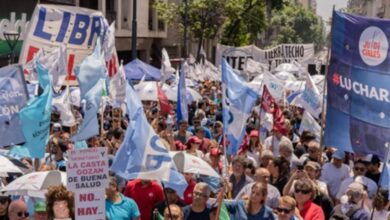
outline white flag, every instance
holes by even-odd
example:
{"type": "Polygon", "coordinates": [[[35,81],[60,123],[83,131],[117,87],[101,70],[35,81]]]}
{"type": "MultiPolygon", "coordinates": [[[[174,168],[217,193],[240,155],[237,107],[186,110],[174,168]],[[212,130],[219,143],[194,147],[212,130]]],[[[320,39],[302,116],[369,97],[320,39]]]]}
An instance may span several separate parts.
{"type": "Polygon", "coordinates": [[[112,103],[114,107],[121,107],[125,100],[126,96],[126,85],[127,83],[123,67],[123,63],[121,63],[118,73],[113,76],[110,81],[109,86],[109,92],[112,103]]]}
{"type": "Polygon", "coordinates": [[[263,75],[263,84],[267,86],[268,89],[272,96],[278,102],[283,102],[285,97],[284,96],[285,92],[284,83],[269,72],[264,72],[263,75]]]}
{"type": "Polygon", "coordinates": [[[316,138],[318,141],[320,140],[321,128],[320,126],[314,118],[306,111],[304,111],[301,122],[299,130],[299,134],[302,134],[303,131],[309,131],[315,134],[316,138]]]}
{"type": "Polygon", "coordinates": [[[70,98],[69,87],[65,87],[67,88],[59,95],[55,97],[53,97],[52,105],[55,107],[60,114],[60,118],[63,126],[71,127],[72,126],[76,124],[76,121],[74,116],[72,113],[70,103],[70,98]]]}
{"type": "Polygon", "coordinates": [[[171,66],[170,59],[168,54],[165,48],[163,48],[162,51],[162,58],[161,71],[163,78],[162,76],[161,85],[162,86],[171,74],[174,74],[176,70],[171,66]]]}
{"type": "Polygon", "coordinates": [[[307,73],[306,77],[306,81],[305,88],[302,93],[298,96],[296,98],[292,103],[298,105],[302,106],[302,107],[316,118],[318,118],[320,113],[321,113],[321,97],[317,87],[313,81],[310,75],[310,74],[307,73]]]}

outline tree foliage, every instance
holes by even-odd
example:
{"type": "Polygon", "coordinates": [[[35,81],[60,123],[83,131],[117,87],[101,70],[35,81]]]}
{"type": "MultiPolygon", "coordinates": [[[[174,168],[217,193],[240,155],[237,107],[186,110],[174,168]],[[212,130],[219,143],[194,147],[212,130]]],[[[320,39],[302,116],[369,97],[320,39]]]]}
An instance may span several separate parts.
{"type": "Polygon", "coordinates": [[[273,39],[272,44],[275,45],[283,43],[314,43],[316,50],[322,49],[325,43],[325,28],[323,20],[319,16],[315,15],[313,11],[307,10],[300,6],[291,4],[285,6],[281,11],[276,12],[272,18],[271,25],[273,29],[274,36],[273,39]]]}

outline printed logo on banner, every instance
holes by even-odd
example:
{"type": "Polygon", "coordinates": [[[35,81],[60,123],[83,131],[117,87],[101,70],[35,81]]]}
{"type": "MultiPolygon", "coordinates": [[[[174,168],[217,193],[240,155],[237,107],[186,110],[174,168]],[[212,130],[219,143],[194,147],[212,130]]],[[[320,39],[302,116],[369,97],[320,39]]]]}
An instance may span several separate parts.
{"type": "Polygon", "coordinates": [[[367,65],[372,66],[376,66],[382,63],[386,59],[388,51],[388,42],[387,37],[383,31],[379,28],[374,26],[370,26],[363,31],[360,37],[359,42],[359,49],[360,55],[362,59],[367,65]]]}

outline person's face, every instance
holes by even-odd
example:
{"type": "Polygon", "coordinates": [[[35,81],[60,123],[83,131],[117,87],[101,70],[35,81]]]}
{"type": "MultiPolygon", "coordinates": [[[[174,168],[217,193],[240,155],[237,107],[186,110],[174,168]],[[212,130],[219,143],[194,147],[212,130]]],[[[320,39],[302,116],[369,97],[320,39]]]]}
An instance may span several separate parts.
{"type": "Polygon", "coordinates": [[[312,190],[308,189],[303,189],[295,187],[294,194],[295,200],[296,198],[297,203],[299,203],[303,204],[310,200],[312,195],[312,190]]]}
{"type": "Polygon", "coordinates": [[[251,191],[250,199],[252,203],[257,204],[259,204],[265,201],[265,196],[258,187],[253,187],[251,191]]]}
{"type": "Polygon", "coordinates": [[[47,212],[35,212],[34,216],[34,220],[46,220],[48,219],[48,215],[47,212]]]}
{"type": "Polygon", "coordinates": [[[244,172],[244,167],[241,163],[237,162],[236,161],[233,165],[233,171],[234,175],[242,175],[244,172]]]}
{"type": "Polygon", "coordinates": [[[179,128],[182,132],[183,131],[187,130],[188,126],[188,123],[181,123],[179,128]]]}
{"type": "Polygon", "coordinates": [[[196,126],[200,126],[200,120],[194,120],[193,122],[194,128],[196,126]]]}
{"type": "Polygon", "coordinates": [[[342,166],[343,160],[335,158],[333,158],[333,164],[336,168],[340,168],[342,166]]]}
{"type": "Polygon", "coordinates": [[[168,203],[171,204],[177,203],[176,202],[178,198],[178,197],[175,191],[171,189],[166,189],[168,203]]]}
{"type": "Polygon", "coordinates": [[[317,147],[313,146],[310,146],[309,144],[308,151],[309,157],[315,159],[317,158],[320,151],[317,147]]]}
{"type": "Polygon", "coordinates": [[[166,207],[166,210],[164,212],[164,220],[183,220],[183,215],[181,211],[181,210],[176,207],[172,207],[170,208],[171,212],[171,216],[169,213],[169,211],[166,207]]]}
{"type": "Polygon", "coordinates": [[[292,154],[292,151],[290,149],[283,147],[281,149],[280,147],[280,152],[281,156],[285,158],[286,159],[290,158],[292,154]]]}
{"type": "Polygon", "coordinates": [[[0,198],[0,214],[5,214],[7,211],[9,205],[8,198],[7,198],[3,197],[5,198],[0,198]]]}
{"type": "Polygon", "coordinates": [[[308,175],[310,179],[315,180],[316,178],[316,174],[317,174],[315,169],[309,166],[305,166],[304,169],[304,170],[308,175]]]}
{"type": "Polygon", "coordinates": [[[256,170],[255,177],[254,175],[256,182],[261,182],[265,184],[268,184],[269,183],[270,175],[269,171],[264,169],[265,170],[257,171],[256,170]]]}
{"type": "Polygon", "coordinates": [[[279,201],[279,204],[277,208],[276,209],[277,215],[279,220],[290,220],[294,214],[294,209],[288,204],[281,201],[279,201]]]}
{"type": "Polygon", "coordinates": [[[187,183],[188,183],[192,180],[193,176],[193,174],[191,173],[184,173],[184,177],[187,183]]]}
{"type": "Polygon", "coordinates": [[[366,166],[360,163],[358,163],[354,165],[353,171],[355,176],[363,176],[365,175],[367,170],[366,166]]]}
{"type": "Polygon", "coordinates": [[[278,173],[278,167],[274,165],[273,161],[271,159],[268,164],[267,169],[268,169],[270,173],[274,174],[278,173]]]}
{"type": "Polygon", "coordinates": [[[54,218],[60,218],[58,219],[65,218],[69,218],[70,216],[70,210],[69,210],[67,201],[61,200],[63,201],[55,201],[53,205],[54,218]]]}
{"type": "Polygon", "coordinates": [[[203,188],[196,185],[193,191],[193,204],[199,205],[203,205],[207,203],[208,197],[206,193],[206,189],[203,188]]]}
{"type": "Polygon", "coordinates": [[[268,166],[270,162],[271,160],[272,162],[272,158],[264,156],[265,157],[261,157],[260,160],[263,167],[268,167],[268,166]]]}
{"type": "Polygon", "coordinates": [[[24,220],[28,219],[29,215],[26,204],[19,203],[18,205],[14,206],[14,209],[9,212],[9,219],[12,220],[24,220]]]}
{"type": "Polygon", "coordinates": [[[220,155],[210,155],[210,159],[212,164],[218,164],[220,160],[220,155]]]}
{"type": "Polygon", "coordinates": [[[107,188],[106,189],[106,194],[107,196],[111,196],[115,194],[117,190],[117,184],[114,182],[110,182],[107,188]]]}
{"type": "Polygon", "coordinates": [[[191,149],[199,149],[200,144],[198,143],[191,143],[191,149]]]}

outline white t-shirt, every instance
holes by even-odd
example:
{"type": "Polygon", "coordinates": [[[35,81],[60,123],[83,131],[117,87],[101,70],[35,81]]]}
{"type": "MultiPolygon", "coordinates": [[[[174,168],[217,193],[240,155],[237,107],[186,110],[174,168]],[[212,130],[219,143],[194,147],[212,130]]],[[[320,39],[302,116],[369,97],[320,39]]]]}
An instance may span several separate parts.
{"type": "Polygon", "coordinates": [[[273,153],[274,157],[279,157],[280,155],[279,149],[279,145],[280,141],[284,139],[286,139],[290,140],[286,137],[284,136],[283,135],[279,141],[274,135],[267,137],[264,142],[264,144],[267,150],[271,150],[273,153]]]}
{"type": "MultiPolygon", "coordinates": [[[[375,194],[376,193],[378,188],[376,183],[372,180],[371,179],[364,176],[359,176],[362,178],[363,184],[363,185],[367,186],[367,190],[369,198],[372,199],[375,194]]],[[[338,192],[336,198],[340,200],[341,196],[345,194],[347,190],[349,185],[354,182],[356,177],[349,177],[342,182],[338,192]]]]}
{"type": "Polygon", "coordinates": [[[323,165],[320,180],[324,182],[328,185],[329,190],[329,194],[333,197],[336,197],[337,194],[341,185],[342,181],[350,177],[349,173],[350,169],[347,165],[343,164],[340,168],[335,167],[332,162],[330,162],[323,165]]]}

